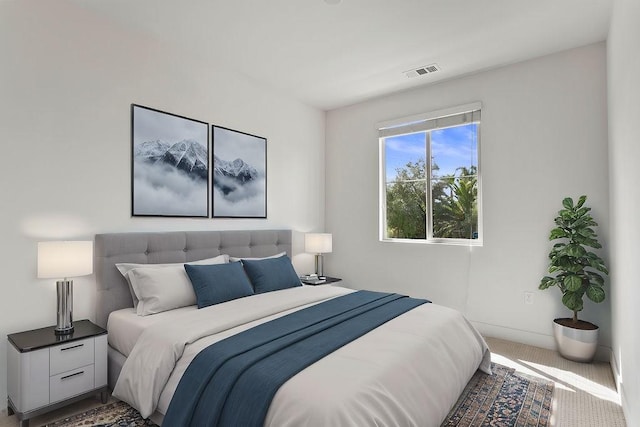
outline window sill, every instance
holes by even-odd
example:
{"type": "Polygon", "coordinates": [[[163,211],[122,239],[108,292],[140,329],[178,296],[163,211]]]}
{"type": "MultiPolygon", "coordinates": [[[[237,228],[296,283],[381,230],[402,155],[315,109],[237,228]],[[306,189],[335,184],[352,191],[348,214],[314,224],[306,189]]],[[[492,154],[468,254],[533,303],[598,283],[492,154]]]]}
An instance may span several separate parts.
{"type": "Polygon", "coordinates": [[[483,241],[479,239],[468,240],[464,239],[434,239],[430,240],[420,239],[406,239],[382,238],[379,242],[386,243],[405,243],[412,244],[435,245],[460,246],[477,247],[483,247],[483,241]]]}

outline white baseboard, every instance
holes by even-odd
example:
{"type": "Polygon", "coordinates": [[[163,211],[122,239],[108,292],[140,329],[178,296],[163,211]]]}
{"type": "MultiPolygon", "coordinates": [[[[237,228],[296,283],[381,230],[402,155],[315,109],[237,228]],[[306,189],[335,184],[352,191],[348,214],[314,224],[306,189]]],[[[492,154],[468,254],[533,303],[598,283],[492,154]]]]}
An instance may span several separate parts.
{"type": "Polygon", "coordinates": [[[617,391],[620,397],[620,401],[624,416],[626,420],[630,420],[630,416],[628,412],[629,404],[624,390],[624,386],[620,372],[620,371],[614,354],[612,350],[610,363],[613,376],[617,391]]]}
{"type": "Polygon", "coordinates": [[[627,401],[626,397],[622,383],[621,382],[621,386],[619,390],[619,393],[621,401],[621,405],[625,419],[628,423],[631,418],[631,416],[629,413],[627,408],[631,407],[629,402],[627,401]]]}
{"type": "Polygon", "coordinates": [[[615,356],[612,351],[611,353],[610,362],[612,373],[617,391],[619,395],[622,395],[622,380],[615,356]]]}
{"type": "MultiPolygon", "coordinates": [[[[556,349],[555,341],[553,336],[529,331],[522,330],[475,321],[470,321],[478,330],[482,335],[502,339],[533,346],[552,350],[556,349]]],[[[599,345],[596,352],[595,360],[600,361],[612,362],[612,349],[606,346],[599,345]]]]}

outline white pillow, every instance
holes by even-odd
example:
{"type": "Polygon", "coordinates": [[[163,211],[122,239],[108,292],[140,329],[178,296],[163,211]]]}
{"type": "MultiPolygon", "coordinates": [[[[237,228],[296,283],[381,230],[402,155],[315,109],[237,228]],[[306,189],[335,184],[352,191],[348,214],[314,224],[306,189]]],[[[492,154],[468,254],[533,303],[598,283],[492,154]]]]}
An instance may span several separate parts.
{"type": "Polygon", "coordinates": [[[265,259],[278,258],[286,255],[286,252],[282,252],[275,255],[264,257],[241,257],[243,258],[229,256],[229,262],[236,262],[244,260],[258,260],[265,259]]]}
{"type": "Polygon", "coordinates": [[[138,316],[144,316],[182,307],[196,304],[196,297],[190,281],[183,266],[170,266],[161,268],[148,268],[142,267],[130,269],[127,273],[127,277],[133,289],[139,300],[136,309],[138,316]]]}
{"type": "Polygon", "coordinates": [[[124,263],[118,263],[114,265],[127,280],[132,297],[134,309],[137,308],[140,298],[133,287],[128,272],[136,268],[143,268],[147,269],[154,268],[180,267],[184,270],[184,264],[199,265],[208,265],[228,263],[229,261],[229,255],[223,254],[216,257],[204,259],[196,261],[176,263],[154,264],[124,263]]]}

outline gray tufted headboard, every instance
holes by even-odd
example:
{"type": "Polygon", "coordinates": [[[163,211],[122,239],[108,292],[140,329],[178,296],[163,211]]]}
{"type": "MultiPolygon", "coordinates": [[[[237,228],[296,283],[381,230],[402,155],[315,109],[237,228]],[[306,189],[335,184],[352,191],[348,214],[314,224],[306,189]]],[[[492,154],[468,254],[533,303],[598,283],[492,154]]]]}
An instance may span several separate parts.
{"type": "Polygon", "coordinates": [[[121,262],[138,263],[169,263],[184,262],[213,257],[222,254],[228,254],[237,257],[259,257],[271,255],[285,251],[291,257],[292,230],[243,230],[241,231],[200,231],[120,233],[96,234],[95,239],[95,260],[94,270],[96,275],[97,289],[96,322],[102,327],[106,327],[108,316],[113,310],[134,306],[127,282],[114,265],[121,262]]]}

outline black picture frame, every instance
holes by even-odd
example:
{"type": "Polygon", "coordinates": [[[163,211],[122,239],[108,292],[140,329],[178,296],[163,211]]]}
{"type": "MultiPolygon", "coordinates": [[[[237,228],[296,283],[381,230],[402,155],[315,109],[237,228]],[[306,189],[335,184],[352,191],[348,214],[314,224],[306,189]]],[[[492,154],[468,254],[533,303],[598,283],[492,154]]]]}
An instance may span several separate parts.
{"type": "Polygon", "coordinates": [[[209,218],[209,157],[209,124],[201,121],[136,104],[131,104],[131,214],[135,217],[196,217],[209,218]]]}
{"type": "Polygon", "coordinates": [[[211,175],[212,179],[211,191],[212,197],[212,218],[267,218],[267,138],[216,125],[212,125],[212,161],[213,167],[211,175]]]}

